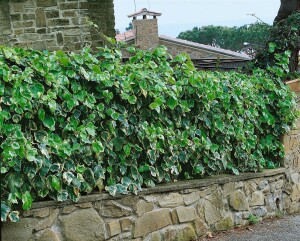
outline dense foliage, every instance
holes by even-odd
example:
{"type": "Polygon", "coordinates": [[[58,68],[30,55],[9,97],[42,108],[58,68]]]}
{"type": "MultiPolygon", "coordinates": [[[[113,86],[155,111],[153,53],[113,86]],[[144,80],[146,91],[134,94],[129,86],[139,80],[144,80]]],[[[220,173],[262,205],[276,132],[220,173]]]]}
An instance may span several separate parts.
{"type": "Polygon", "coordinates": [[[266,167],[272,168],[277,165],[284,154],[280,138],[287,131],[295,118],[295,101],[290,90],[280,82],[269,78],[263,71],[257,70],[250,76],[238,73],[197,72],[189,59],[183,54],[170,61],[165,48],[161,47],[149,53],[129,48],[133,55],[128,62],[123,64],[120,50],[112,48],[102,48],[93,56],[87,48],[79,54],[58,52],[53,53],[0,47],[0,108],[1,205],[1,220],[18,221],[18,213],[13,206],[21,203],[24,210],[28,210],[34,200],[49,198],[61,201],[69,199],[76,201],[80,194],[105,189],[113,195],[117,193],[127,194],[128,190],[135,193],[144,186],[152,187],[157,183],[193,178],[227,172],[237,174],[241,171],[258,171],[266,167]]]}
{"type": "Polygon", "coordinates": [[[186,31],[179,34],[178,38],[209,45],[241,52],[247,52],[251,51],[252,54],[263,47],[267,42],[269,38],[269,33],[271,26],[264,23],[257,22],[253,24],[245,25],[238,27],[212,26],[195,27],[191,30],[186,31]]]}
{"type": "Polygon", "coordinates": [[[264,49],[262,49],[256,57],[255,62],[257,67],[263,68],[267,68],[269,66],[273,66],[276,61],[278,61],[278,55],[284,55],[285,51],[290,51],[289,62],[289,72],[293,72],[300,71],[299,59],[300,43],[300,12],[289,15],[286,19],[284,19],[278,22],[271,28],[269,42],[264,49]]]}

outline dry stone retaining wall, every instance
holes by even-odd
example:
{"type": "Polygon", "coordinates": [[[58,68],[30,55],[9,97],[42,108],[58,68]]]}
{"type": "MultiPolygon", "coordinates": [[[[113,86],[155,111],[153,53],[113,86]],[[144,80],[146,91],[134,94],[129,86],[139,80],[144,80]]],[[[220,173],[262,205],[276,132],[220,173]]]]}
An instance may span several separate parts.
{"type": "Polygon", "coordinates": [[[138,241],[147,240],[151,241],[162,240],[193,240],[200,236],[206,235],[207,231],[216,231],[225,230],[238,225],[243,226],[249,224],[249,215],[253,214],[259,219],[272,216],[286,212],[291,213],[300,211],[300,189],[290,189],[289,183],[285,177],[285,168],[273,170],[268,170],[261,173],[242,174],[238,176],[225,175],[201,180],[193,180],[162,185],[152,189],[146,189],[137,196],[133,195],[112,197],[107,194],[98,194],[82,197],[78,203],[71,203],[43,202],[34,204],[32,210],[23,213],[20,223],[2,223],[2,241],[23,241],[28,240],[51,241],[91,241],[108,240],[112,241],[123,240],[133,240],[138,241]]]}
{"type": "Polygon", "coordinates": [[[99,26],[99,30],[108,36],[115,37],[114,24],[114,9],[113,0],[0,0],[0,44],[11,45],[21,47],[28,47],[42,50],[46,49],[50,51],[59,50],[69,51],[74,50],[79,50],[83,47],[92,45],[94,47],[103,45],[103,40],[97,32],[90,28],[87,22],[88,19],[99,26]]]}
{"type": "Polygon", "coordinates": [[[208,231],[212,232],[230,229],[235,226],[244,226],[249,224],[249,218],[251,214],[259,220],[263,218],[289,213],[300,212],[300,138],[300,119],[295,128],[287,135],[283,139],[286,151],[286,156],[282,168],[255,173],[243,173],[238,176],[224,175],[198,180],[181,181],[157,186],[151,189],[145,189],[137,195],[120,195],[113,197],[105,193],[83,196],[77,203],[67,202],[61,203],[50,201],[34,203],[31,210],[21,213],[22,217],[19,223],[1,223],[1,241],[33,241],[100,241],[104,240],[115,241],[131,240],[136,241],[169,241],[173,240],[188,241],[194,240],[198,237],[206,235],[208,231]]]}

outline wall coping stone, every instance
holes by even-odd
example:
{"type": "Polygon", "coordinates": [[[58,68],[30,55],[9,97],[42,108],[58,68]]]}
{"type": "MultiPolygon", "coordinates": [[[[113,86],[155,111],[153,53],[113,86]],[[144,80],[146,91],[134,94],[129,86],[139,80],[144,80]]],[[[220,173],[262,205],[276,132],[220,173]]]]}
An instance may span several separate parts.
{"type": "Polygon", "coordinates": [[[296,92],[300,92],[300,79],[296,79],[294,80],[293,80],[286,82],[286,85],[288,85],[292,91],[296,92]]]}
{"type": "MultiPolygon", "coordinates": [[[[169,192],[190,189],[207,187],[216,184],[222,185],[231,182],[235,182],[247,180],[257,178],[261,178],[273,176],[280,174],[284,174],[287,168],[278,168],[276,169],[267,169],[260,172],[252,173],[241,173],[238,175],[225,174],[208,177],[201,179],[197,179],[181,181],[174,182],[170,183],[160,184],[153,188],[146,188],[139,192],[138,196],[148,195],[148,194],[169,192]]],[[[108,200],[113,200],[122,198],[125,195],[119,194],[115,196],[111,196],[107,191],[100,193],[95,193],[88,195],[80,197],[77,203],[93,202],[97,201],[108,200]]],[[[60,206],[62,207],[69,204],[73,204],[74,203],[70,200],[64,202],[50,201],[33,202],[31,209],[32,210],[52,206],[60,206]]],[[[134,194],[126,194],[130,195],[134,196],[134,194]]]]}

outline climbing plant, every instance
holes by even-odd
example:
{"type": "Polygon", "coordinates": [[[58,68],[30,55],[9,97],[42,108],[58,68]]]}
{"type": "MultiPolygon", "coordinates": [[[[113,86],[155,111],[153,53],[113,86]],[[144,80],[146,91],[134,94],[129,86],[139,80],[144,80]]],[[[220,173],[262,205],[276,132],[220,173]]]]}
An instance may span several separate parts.
{"type": "Polygon", "coordinates": [[[1,169],[1,221],[17,221],[21,204],[23,210],[30,209],[32,202],[51,198],[60,201],[71,200],[76,201],[81,195],[97,190],[106,190],[112,195],[131,192],[136,193],[143,187],[152,187],[158,183],[187,179],[222,173],[237,173],[277,167],[284,154],[280,139],[289,129],[296,117],[294,96],[289,89],[276,78],[272,78],[265,72],[259,69],[254,70],[252,76],[234,72],[197,72],[187,55],[178,55],[172,60],[164,47],[160,47],[151,52],[138,51],[132,47],[127,50],[133,55],[128,62],[123,63],[120,48],[101,48],[93,55],[88,48],[79,53],[47,52],[5,47],[0,47],[0,147],[1,169]]]}

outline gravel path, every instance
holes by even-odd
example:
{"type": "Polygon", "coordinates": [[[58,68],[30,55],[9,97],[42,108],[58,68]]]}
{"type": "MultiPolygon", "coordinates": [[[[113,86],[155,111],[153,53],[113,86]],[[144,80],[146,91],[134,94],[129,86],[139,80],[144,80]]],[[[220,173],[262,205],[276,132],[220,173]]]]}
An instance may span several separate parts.
{"type": "Polygon", "coordinates": [[[210,238],[198,239],[198,241],[259,241],[300,241],[300,214],[296,215],[286,216],[280,219],[276,219],[264,221],[255,225],[251,226],[241,229],[235,229],[222,233],[216,234],[214,238],[210,238]]]}

